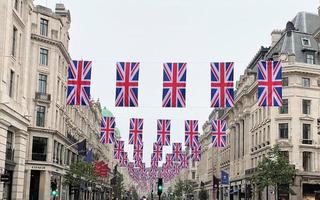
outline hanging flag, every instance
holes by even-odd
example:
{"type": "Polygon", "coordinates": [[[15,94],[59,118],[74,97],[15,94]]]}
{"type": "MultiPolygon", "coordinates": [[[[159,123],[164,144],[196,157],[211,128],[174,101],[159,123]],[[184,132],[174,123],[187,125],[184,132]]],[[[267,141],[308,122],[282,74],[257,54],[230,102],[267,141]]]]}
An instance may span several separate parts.
{"type": "Polygon", "coordinates": [[[193,161],[200,161],[201,157],[201,145],[196,145],[192,151],[191,156],[193,161]]]}
{"type": "Polygon", "coordinates": [[[124,141],[119,141],[115,140],[114,145],[114,159],[115,159],[119,160],[121,156],[121,153],[124,152],[124,141]]]}
{"type": "Polygon", "coordinates": [[[282,106],[282,65],[280,61],[260,61],[258,64],[258,105],[261,106],[282,106]]]}
{"type": "Polygon", "coordinates": [[[104,162],[102,161],[96,161],[94,165],[94,169],[95,173],[96,174],[100,176],[101,175],[101,171],[104,164],[104,162]]]}
{"type": "Polygon", "coordinates": [[[193,147],[199,143],[198,134],[199,136],[198,129],[198,120],[186,120],[185,123],[185,145],[192,149],[195,148],[193,147]]]}
{"type": "Polygon", "coordinates": [[[93,161],[93,152],[91,148],[90,150],[86,152],[86,156],[84,157],[84,161],[88,163],[92,163],[93,161]]]}
{"type": "Polygon", "coordinates": [[[161,161],[162,159],[162,150],[163,150],[162,146],[157,143],[154,143],[153,146],[153,150],[154,156],[155,156],[157,161],[161,161]]]}
{"type": "Polygon", "coordinates": [[[211,131],[212,138],[212,142],[215,147],[225,147],[227,142],[227,138],[226,129],[227,129],[226,122],[225,120],[212,120],[211,131]]]}
{"type": "Polygon", "coordinates": [[[126,152],[122,152],[121,155],[120,163],[120,167],[127,167],[128,163],[128,153],[126,152]]]}
{"type": "Polygon", "coordinates": [[[103,144],[112,144],[114,139],[115,129],[115,118],[113,117],[102,117],[101,124],[100,130],[101,128],[100,142],[103,144]]]}
{"type": "Polygon", "coordinates": [[[86,145],[86,139],[83,139],[82,141],[77,144],[78,150],[78,154],[81,155],[85,156],[87,152],[86,145]]]}
{"type": "Polygon", "coordinates": [[[211,107],[224,108],[229,107],[233,107],[234,105],[234,87],[233,89],[234,73],[233,62],[213,62],[215,63],[211,63],[211,107]]]}
{"type": "Polygon", "coordinates": [[[162,107],[185,107],[186,105],[186,87],[187,63],[164,63],[163,78],[163,90],[162,107]]]}
{"type": "Polygon", "coordinates": [[[108,173],[108,164],[104,163],[104,161],[100,161],[102,162],[100,169],[100,173],[98,174],[102,177],[107,177],[108,173]]]}
{"type": "Polygon", "coordinates": [[[133,144],[135,147],[138,143],[141,147],[142,143],[142,139],[143,123],[143,119],[133,118],[130,119],[129,136],[129,144],[133,144]]]}
{"type": "Polygon", "coordinates": [[[162,146],[166,146],[170,145],[170,132],[171,122],[170,120],[166,120],[162,119],[164,120],[157,120],[157,142],[162,146]]]}
{"type": "Polygon", "coordinates": [[[117,64],[116,85],[116,94],[115,105],[118,107],[138,107],[138,92],[139,70],[139,63],[137,62],[118,62],[117,64]]]}
{"type": "Polygon", "coordinates": [[[142,160],[143,156],[143,145],[138,144],[134,146],[134,150],[133,159],[136,160],[142,160]]]}
{"type": "Polygon", "coordinates": [[[181,155],[181,162],[180,163],[182,168],[187,168],[188,166],[188,156],[184,153],[182,154],[181,155]]]}
{"type": "Polygon", "coordinates": [[[166,157],[166,163],[168,166],[172,166],[173,164],[173,154],[167,154],[166,157]]]}
{"type": "Polygon", "coordinates": [[[67,91],[67,105],[83,105],[88,106],[90,102],[90,93],[91,75],[92,63],[91,61],[87,61],[79,60],[81,61],[74,60],[69,63],[68,70],[67,91]]]}
{"type": "Polygon", "coordinates": [[[221,184],[224,185],[229,185],[229,175],[226,171],[222,170],[221,171],[221,184]]]}
{"type": "Polygon", "coordinates": [[[181,143],[173,143],[172,149],[174,150],[172,150],[173,156],[173,161],[181,161],[182,145],[181,143]]]}
{"type": "Polygon", "coordinates": [[[151,167],[154,168],[158,167],[158,158],[155,153],[152,153],[151,156],[151,167]]]}

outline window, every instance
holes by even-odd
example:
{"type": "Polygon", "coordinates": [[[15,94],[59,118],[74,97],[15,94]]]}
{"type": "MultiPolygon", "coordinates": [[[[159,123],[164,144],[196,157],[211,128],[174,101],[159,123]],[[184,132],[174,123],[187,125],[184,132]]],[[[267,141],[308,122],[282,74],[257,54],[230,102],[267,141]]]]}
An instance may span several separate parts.
{"type": "Polygon", "coordinates": [[[12,56],[16,56],[16,47],[17,43],[16,45],[17,41],[17,32],[18,32],[16,27],[13,27],[12,43],[12,49],[11,54],[12,56]]]}
{"type": "Polygon", "coordinates": [[[310,87],[310,78],[302,78],[302,86],[305,87],[310,87]]]}
{"type": "Polygon", "coordinates": [[[12,162],[14,158],[13,149],[13,134],[14,136],[13,132],[9,131],[7,131],[7,135],[6,150],[6,160],[11,160],[12,162]]]}
{"type": "Polygon", "coordinates": [[[283,99],[282,104],[281,108],[280,106],[279,109],[279,114],[288,114],[288,99],[283,99]]]}
{"type": "Polygon", "coordinates": [[[42,94],[46,94],[47,82],[47,75],[39,74],[38,83],[38,92],[42,94]]]}
{"type": "Polygon", "coordinates": [[[315,64],[315,58],[314,53],[309,52],[307,53],[306,54],[306,63],[311,64],[315,64]]]}
{"type": "Polygon", "coordinates": [[[289,84],[289,82],[288,77],[283,77],[282,80],[282,85],[284,86],[288,86],[289,84]]]}
{"type": "Polygon", "coordinates": [[[288,123],[280,123],[279,126],[279,138],[282,139],[288,139],[288,123]]]}
{"type": "Polygon", "coordinates": [[[41,161],[46,161],[47,145],[47,138],[39,137],[33,137],[32,155],[32,160],[41,161]]]}
{"type": "Polygon", "coordinates": [[[301,41],[302,39],[302,45],[305,46],[312,46],[310,44],[310,40],[306,38],[302,38],[301,41]]]}
{"type": "Polygon", "coordinates": [[[48,64],[48,50],[46,49],[40,48],[40,64],[43,65],[47,66],[48,64]]]}
{"type": "Polygon", "coordinates": [[[310,114],[311,104],[311,100],[307,100],[303,99],[302,102],[302,108],[303,114],[310,114]]]}
{"type": "Polygon", "coordinates": [[[311,171],[311,160],[312,152],[303,152],[303,170],[306,171],[311,171]]]}
{"type": "Polygon", "coordinates": [[[48,20],[41,18],[40,21],[40,35],[47,36],[48,36],[48,20]]]}
{"type": "Polygon", "coordinates": [[[9,88],[9,97],[13,98],[11,97],[13,97],[14,89],[14,83],[15,73],[12,69],[10,72],[9,88]]]}
{"type": "Polygon", "coordinates": [[[195,172],[192,172],[192,178],[194,181],[195,177],[195,172]]]}
{"type": "Polygon", "coordinates": [[[303,124],[303,138],[302,143],[305,144],[312,144],[311,133],[311,125],[309,124],[303,124]]]}
{"type": "Polygon", "coordinates": [[[45,107],[43,106],[37,106],[36,121],[36,126],[43,127],[44,127],[45,123],[45,107]]]}

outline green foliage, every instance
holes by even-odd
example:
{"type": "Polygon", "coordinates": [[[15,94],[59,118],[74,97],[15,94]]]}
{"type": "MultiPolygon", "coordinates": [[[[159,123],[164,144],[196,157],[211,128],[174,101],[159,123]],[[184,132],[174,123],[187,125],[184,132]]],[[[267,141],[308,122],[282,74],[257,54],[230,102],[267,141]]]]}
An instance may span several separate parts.
{"type": "Polygon", "coordinates": [[[117,173],[115,176],[115,179],[116,181],[114,185],[112,185],[112,191],[113,191],[116,198],[121,199],[121,195],[122,195],[124,191],[123,176],[121,173],[117,173]]]}
{"type": "Polygon", "coordinates": [[[293,183],[293,179],[296,173],[294,166],[289,164],[288,158],[281,152],[279,146],[275,145],[259,163],[252,177],[251,176],[251,181],[256,188],[258,192],[262,191],[265,187],[269,186],[273,186],[276,190],[282,185],[290,185],[293,183]]]}
{"type": "Polygon", "coordinates": [[[133,200],[139,200],[139,196],[135,188],[133,187],[131,188],[133,200]]]}
{"type": "Polygon", "coordinates": [[[199,199],[202,200],[208,200],[209,196],[207,191],[203,188],[202,187],[199,193],[199,199]]]}
{"type": "Polygon", "coordinates": [[[175,185],[174,192],[175,199],[178,200],[182,198],[182,194],[184,189],[184,185],[183,180],[182,182],[179,178],[175,185]]]}
{"type": "Polygon", "coordinates": [[[193,185],[192,181],[188,180],[186,180],[185,179],[184,184],[183,190],[185,194],[192,194],[194,192],[193,185]]]}
{"type": "Polygon", "coordinates": [[[66,185],[79,186],[80,184],[80,178],[81,178],[87,181],[95,181],[97,180],[97,176],[94,171],[94,167],[91,163],[87,163],[81,160],[77,161],[79,162],[73,164],[70,166],[70,170],[65,174],[64,179],[64,183],[62,183],[66,185]]]}

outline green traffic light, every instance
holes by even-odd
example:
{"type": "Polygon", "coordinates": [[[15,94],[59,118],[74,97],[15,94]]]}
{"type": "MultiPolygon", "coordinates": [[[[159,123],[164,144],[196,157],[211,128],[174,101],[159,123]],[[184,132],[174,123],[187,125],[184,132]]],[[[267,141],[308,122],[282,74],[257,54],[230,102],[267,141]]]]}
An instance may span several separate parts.
{"type": "Polygon", "coordinates": [[[51,196],[55,197],[56,195],[57,197],[58,192],[56,190],[51,192],[51,196]]]}
{"type": "Polygon", "coordinates": [[[162,186],[160,184],[158,187],[158,190],[162,191],[162,186]]]}

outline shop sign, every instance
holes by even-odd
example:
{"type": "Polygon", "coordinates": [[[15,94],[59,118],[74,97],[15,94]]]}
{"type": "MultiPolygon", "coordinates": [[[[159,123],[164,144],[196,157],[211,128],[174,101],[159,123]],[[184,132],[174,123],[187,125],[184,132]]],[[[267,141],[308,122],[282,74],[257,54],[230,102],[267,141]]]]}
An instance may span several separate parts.
{"type": "Polygon", "coordinates": [[[9,182],[10,180],[10,175],[8,174],[1,174],[1,179],[0,177],[1,181],[2,182],[9,182]]]}

